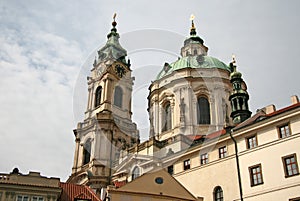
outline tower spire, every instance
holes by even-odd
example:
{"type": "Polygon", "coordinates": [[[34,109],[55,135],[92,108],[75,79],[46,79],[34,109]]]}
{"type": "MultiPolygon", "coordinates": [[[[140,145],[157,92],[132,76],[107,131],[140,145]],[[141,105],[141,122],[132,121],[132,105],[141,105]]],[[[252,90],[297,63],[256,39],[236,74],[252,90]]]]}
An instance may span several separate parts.
{"type": "Polygon", "coordinates": [[[191,36],[195,36],[196,34],[196,29],[194,23],[195,16],[192,14],[190,18],[191,22],[191,26],[190,33],[191,36]]]}
{"type": "Polygon", "coordinates": [[[127,53],[125,49],[120,45],[119,40],[120,36],[117,32],[116,26],[117,26],[116,18],[117,14],[115,12],[112,17],[112,27],[110,31],[107,36],[107,40],[108,39],[105,45],[105,46],[98,50],[98,59],[104,61],[102,60],[109,59],[113,59],[126,63],[125,57],[127,56],[127,53]]]}
{"type": "Polygon", "coordinates": [[[117,36],[118,36],[117,29],[116,30],[117,23],[115,19],[116,19],[116,15],[118,14],[114,13],[113,18],[112,27],[111,31],[107,36],[109,39],[112,35],[117,36]]]}
{"type": "Polygon", "coordinates": [[[113,21],[112,24],[113,28],[115,28],[117,24],[116,20],[115,22],[116,16],[118,14],[114,13],[113,17],[113,21]]]}
{"type": "Polygon", "coordinates": [[[230,79],[231,84],[232,82],[233,90],[229,98],[232,107],[231,118],[233,119],[233,123],[236,124],[243,122],[251,116],[251,112],[248,105],[249,95],[248,96],[246,85],[242,78],[242,74],[236,70],[236,60],[235,55],[232,55],[232,61],[230,65],[231,70],[230,79]]]}

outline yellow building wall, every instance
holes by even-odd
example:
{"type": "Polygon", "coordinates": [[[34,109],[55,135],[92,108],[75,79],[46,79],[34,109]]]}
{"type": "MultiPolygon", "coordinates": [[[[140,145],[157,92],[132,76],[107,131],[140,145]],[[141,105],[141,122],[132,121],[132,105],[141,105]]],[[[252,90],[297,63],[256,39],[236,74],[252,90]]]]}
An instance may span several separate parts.
{"type": "MultiPolygon", "coordinates": [[[[242,151],[240,155],[240,165],[242,180],[244,195],[245,200],[288,200],[296,197],[300,197],[300,175],[298,175],[286,178],[285,175],[282,157],[295,153],[296,155],[299,167],[300,155],[300,151],[299,147],[300,141],[300,124],[299,118],[292,118],[281,122],[290,122],[290,127],[292,131],[292,135],[285,138],[279,138],[277,126],[281,123],[271,125],[257,133],[258,141],[258,147],[248,150],[242,151]],[[250,166],[261,164],[263,180],[263,184],[251,187],[249,168],[250,166]]],[[[243,140],[241,138],[239,144],[241,148],[244,148],[243,140]]],[[[245,140],[244,144],[246,144],[245,140]]]]}

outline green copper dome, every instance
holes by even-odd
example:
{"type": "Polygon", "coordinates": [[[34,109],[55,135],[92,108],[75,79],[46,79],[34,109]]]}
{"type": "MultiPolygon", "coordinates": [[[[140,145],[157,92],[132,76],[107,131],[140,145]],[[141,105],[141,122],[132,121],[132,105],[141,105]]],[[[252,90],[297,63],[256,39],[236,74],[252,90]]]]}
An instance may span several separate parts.
{"type": "Polygon", "coordinates": [[[171,74],[174,71],[186,68],[216,68],[226,70],[230,72],[231,72],[230,67],[225,64],[219,60],[213,57],[200,55],[195,55],[197,56],[191,56],[183,57],[172,63],[168,65],[165,65],[164,67],[157,76],[156,79],[157,81],[167,75],[171,74]]]}

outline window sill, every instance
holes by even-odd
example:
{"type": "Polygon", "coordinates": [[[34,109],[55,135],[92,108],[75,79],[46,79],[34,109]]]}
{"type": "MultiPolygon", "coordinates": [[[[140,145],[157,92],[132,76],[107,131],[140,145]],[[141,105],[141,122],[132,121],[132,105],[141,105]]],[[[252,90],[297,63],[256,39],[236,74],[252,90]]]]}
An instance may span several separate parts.
{"type": "Polygon", "coordinates": [[[297,174],[289,175],[285,175],[285,178],[289,178],[292,177],[300,175],[299,174],[298,172],[297,174]]]}
{"type": "Polygon", "coordinates": [[[263,185],[264,183],[263,181],[262,183],[256,184],[251,184],[251,187],[260,186],[258,185],[263,185]]]}

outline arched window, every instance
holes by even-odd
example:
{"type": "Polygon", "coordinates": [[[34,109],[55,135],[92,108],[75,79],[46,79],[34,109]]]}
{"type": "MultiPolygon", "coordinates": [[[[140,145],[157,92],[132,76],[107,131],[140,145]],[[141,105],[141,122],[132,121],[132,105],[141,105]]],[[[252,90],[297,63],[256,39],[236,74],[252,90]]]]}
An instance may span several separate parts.
{"type": "Polygon", "coordinates": [[[133,180],[140,176],[139,166],[138,168],[137,166],[135,167],[134,168],[132,172],[132,180],[133,180]]]}
{"type": "Polygon", "coordinates": [[[95,105],[94,103],[95,107],[96,107],[100,105],[101,101],[102,86],[98,86],[100,87],[97,87],[95,94],[95,105]]]}
{"type": "Polygon", "coordinates": [[[88,139],[83,146],[83,165],[84,165],[90,162],[91,152],[91,141],[92,140],[88,139]]]}
{"type": "Polygon", "coordinates": [[[163,109],[163,120],[162,131],[166,131],[171,129],[172,125],[171,109],[171,106],[169,101],[167,104],[166,103],[163,109]]]}
{"type": "Polygon", "coordinates": [[[200,124],[210,124],[210,108],[209,103],[207,99],[208,98],[203,97],[199,97],[197,101],[197,108],[198,116],[197,114],[198,118],[197,116],[198,122],[200,124]]]}
{"type": "Polygon", "coordinates": [[[219,186],[217,186],[214,190],[214,201],[223,201],[223,191],[221,187],[219,186]]]}
{"type": "Polygon", "coordinates": [[[122,108],[122,106],[123,92],[121,88],[122,87],[117,86],[115,87],[114,98],[114,105],[119,107],[122,108]]]}

